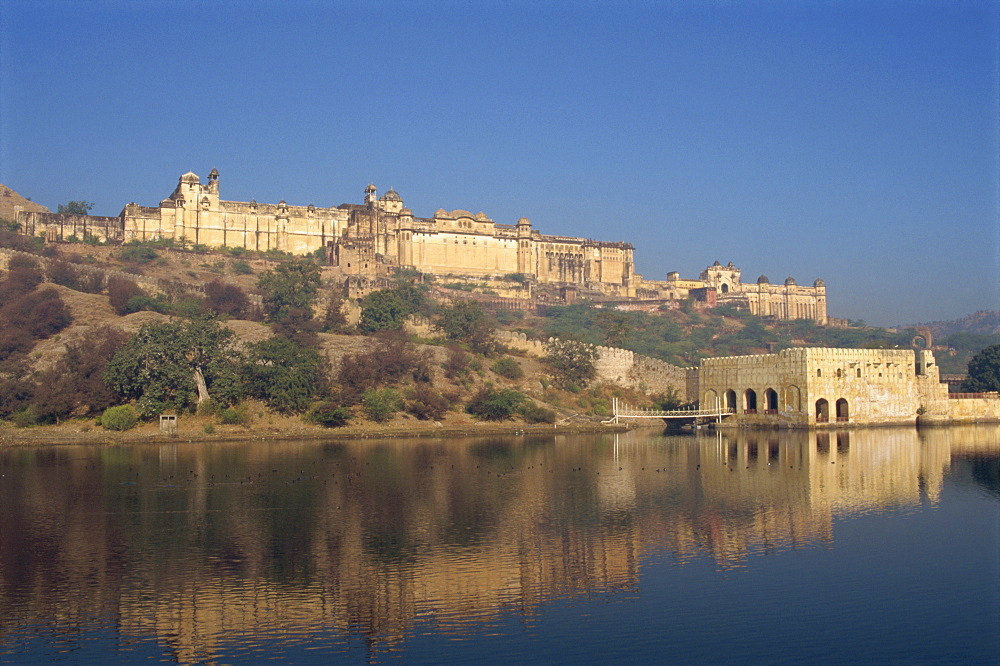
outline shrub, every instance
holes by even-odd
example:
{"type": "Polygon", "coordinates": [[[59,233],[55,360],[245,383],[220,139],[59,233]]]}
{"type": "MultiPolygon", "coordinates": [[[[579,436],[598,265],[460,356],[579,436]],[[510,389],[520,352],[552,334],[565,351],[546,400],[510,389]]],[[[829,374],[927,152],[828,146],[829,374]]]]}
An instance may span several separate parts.
{"type": "Polygon", "coordinates": [[[145,292],[133,281],[117,276],[113,276],[107,280],[108,295],[110,304],[118,316],[123,316],[135,311],[129,309],[129,304],[132,299],[139,297],[146,296],[145,292]]]}
{"type": "Polygon", "coordinates": [[[312,422],[327,428],[340,427],[345,426],[351,417],[351,413],[348,408],[332,402],[323,402],[314,406],[310,411],[307,418],[312,422]]]}
{"type": "Polygon", "coordinates": [[[224,283],[218,280],[213,280],[205,285],[206,306],[217,313],[236,318],[245,318],[251,312],[251,303],[245,292],[239,287],[235,285],[224,283]]]}
{"type": "Polygon", "coordinates": [[[381,423],[390,420],[397,412],[403,408],[403,402],[398,392],[390,388],[366,390],[362,396],[362,403],[366,415],[370,420],[381,423]]]}
{"type": "Polygon", "coordinates": [[[14,412],[11,417],[16,427],[21,428],[31,427],[37,424],[38,422],[36,415],[30,406],[14,412]]]}
{"type": "Polygon", "coordinates": [[[121,431],[129,430],[137,424],[139,416],[135,408],[130,405],[123,405],[121,406],[111,407],[105,410],[101,417],[101,425],[105,428],[110,430],[121,431]]]}
{"type": "Polygon", "coordinates": [[[442,367],[444,368],[446,378],[453,379],[468,373],[471,356],[457,345],[450,345],[447,349],[447,355],[446,360],[442,367]]]}
{"type": "Polygon", "coordinates": [[[219,413],[219,418],[221,423],[227,425],[249,425],[251,420],[249,410],[245,404],[242,404],[224,409],[219,413]]]}
{"type": "Polygon", "coordinates": [[[490,369],[499,376],[512,380],[516,380],[520,379],[525,375],[520,365],[515,359],[508,357],[504,357],[494,362],[490,369]]]}
{"type": "Polygon", "coordinates": [[[466,407],[467,412],[488,421],[501,421],[511,417],[525,400],[525,396],[519,392],[511,389],[497,390],[488,385],[481,388],[473,397],[466,407]]]}
{"type": "Polygon", "coordinates": [[[47,276],[50,281],[56,284],[75,290],[79,290],[79,276],[76,268],[66,261],[61,261],[57,260],[49,263],[47,270],[47,276]]]}
{"type": "Polygon", "coordinates": [[[534,401],[526,400],[517,411],[522,415],[526,422],[533,423],[539,423],[554,424],[556,421],[556,413],[552,410],[538,406],[534,401]]]}
{"type": "Polygon", "coordinates": [[[406,411],[421,420],[440,420],[451,407],[452,401],[447,397],[433,389],[429,384],[420,383],[411,391],[406,407],[406,411]]]}
{"type": "Polygon", "coordinates": [[[253,271],[249,263],[243,260],[238,260],[232,263],[232,268],[233,272],[240,275],[249,275],[253,273],[253,271]]]}
{"type": "Polygon", "coordinates": [[[157,253],[152,248],[142,244],[133,244],[131,243],[124,246],[121,250],[119,256],[121,261],[139,265],[148,263],[158,257],[157,253]]]}

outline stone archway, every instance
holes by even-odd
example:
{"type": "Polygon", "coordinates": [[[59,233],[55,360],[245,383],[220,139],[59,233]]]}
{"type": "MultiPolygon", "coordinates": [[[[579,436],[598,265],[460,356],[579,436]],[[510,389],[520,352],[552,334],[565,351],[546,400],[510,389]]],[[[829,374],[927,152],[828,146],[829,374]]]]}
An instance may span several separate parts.
{"type": "Polygon", "coordinates": [[[731,389],[726,392],[725,397],[725,406],[729,409],[735,412],[737,405],[736,394],[734,390],[731,389]]]}
{"type": "Polygon", "coordinates": [[[838,422],[845,422],[849,420],[849,406],[848,401],[844,398],[839,398],[835,404],[835,408],[836,418],[838,422]]]}
{"type": "Polygon", "coordinates": [[[757,413],[757,393],[752,389],[747,389],[744,394],[744,405],[745,413],[749,414],[753,414],[757,413]]]}
{"type": "Polygon", "coordinates": [[[824,423],[829,422],[829,404],[827,400],[823,398],[817,400],[815,405],[816,409],[815,414],[817,423],[824,423]]]}
{"type": "Polygon", "coordinates": [[[703,396],[703,404],[699,407],[702,409],[715,409],[719,398],[718,393],[713,389],[708,389],[703,396]]]}
{"type": "Polygon", "coordinates": [[[769,388],[764,391],[764,406],[765,412],[770,413],[778,412],[778,393],[773,389],[769,388]]]}
{"type": "Polygon", "coordinates": [[[784,401],[785,409],[789,411],[798,411],[800,408],[800,391],[798,387],[794,385],[790,385],[784,389],[784,401]]]}

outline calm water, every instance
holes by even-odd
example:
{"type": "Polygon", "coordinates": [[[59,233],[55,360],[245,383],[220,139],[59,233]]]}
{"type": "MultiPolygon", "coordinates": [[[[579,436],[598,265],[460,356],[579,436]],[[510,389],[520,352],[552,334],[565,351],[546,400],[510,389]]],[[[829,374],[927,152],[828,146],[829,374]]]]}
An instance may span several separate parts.
{"type": "Polygon", "coordinates": [[[996,663],[1000,640],[1000,427],[854,431],[824,435],[768,432],[670,437],[648,430],[615,435],[391,441],[192,444],[94,447],[65,446],[0,450],[0,661],[293,661],[509,662],[514,661],[939,662],[996,663]]]}

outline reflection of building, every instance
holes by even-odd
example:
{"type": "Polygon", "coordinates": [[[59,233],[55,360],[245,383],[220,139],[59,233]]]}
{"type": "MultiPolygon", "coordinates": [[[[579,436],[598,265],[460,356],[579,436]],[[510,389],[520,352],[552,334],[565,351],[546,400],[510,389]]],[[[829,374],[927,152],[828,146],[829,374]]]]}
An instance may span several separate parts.
{"type": "Polygon", "coordinates": [[[128,203],[117,217],[79,216],[55,214],[24,207],[16,214],[24,232],[53,240],[90,237],[117,242],[170,238],[204,246],[238,248],[259,251],[275,250],[300,255],[323,251],[344,276],[381,277],[393,268],[411,268],[426,274],[478,279],[520,274],[540,284],[563,286],[565,299],[578,293],[615,300],[620,307],[660,308],[689,298],[709,305],[730,305],[779,319],[809,319],[821,324],[827,324],[825,284],[819,279],[811,286],[799,286],[790,278],[782,285],[771,285],[763,275],[753,284],[743,284],[738,267],[716,263],[705,270],[697,280],[682,280],[677,273],[669,273],[666,281],[645,280],[634,272],[633,246],[629,243],[540,234],[525,217],[512,224],[498,224],[481,212],[438,210],[429,218],[416,217],[393,188],[379,198],[374,184],[366,186],[363,203],[324,207],[221,200],[219,173],[213,168],[205,183],[193,172],[182,174],[173,192],[154,207],[128,203]]]}
{"type": "Polygon", "coordinates": [[[0,614],[30,626],[47,625],[79,636],[109,624],[123,637],[156,637],[179,662],[229,660],[269,640],[334,645],[364,639],[372,651],[401,648],[417,627],[458,636],[493,625],[505,614],[537,615],[551,599],[640,589],[640,572],[652,555],[668,552],[678,559],[711,558],[720,567],[747,566],[748,554],[832,543],[838,517],[936,500],[953,455],[968,450],[997,454],[1000,426],[812,432],[751,430],[685,438],[665,447],[663,436],[635,431],[611,439],[607,436],[344,442],[228,442],[213,446],[170,444],[154,447],[38,447],[16,457],[22,467],[4,487],[4,509],[0,516],[0,614]]]}
{"type": "Polygon", "coordinates": [[[950,400],[946,384],[940,383],[933,352],[906,350],[794,348],[774,354],[704,359],[699,370],[699,392],[703,407],[719,404],[734,410],[736,415],[727,419],[725,426],[752,425],[800,427],[818,427],[842,425],[911,424],[936,421],[1000,419],[1000,399],[950,400]]]}

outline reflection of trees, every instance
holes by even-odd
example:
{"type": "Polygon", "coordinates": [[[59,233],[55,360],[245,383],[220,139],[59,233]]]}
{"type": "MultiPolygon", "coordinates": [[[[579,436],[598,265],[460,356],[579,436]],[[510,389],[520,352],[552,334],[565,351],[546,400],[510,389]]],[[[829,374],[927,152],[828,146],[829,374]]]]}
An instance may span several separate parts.
{"type": "Polygon", "coordinates": [[[832,541],[833,517],[936,499],[953,451],[986,449],[972,475],[997,488],[997,434],[984,438],[982,428],[972,435],[961,429],[775,433],[744,431],[706,437],[612,436],[390,442],[179,445],[152,447],[59,447],[2,451],[6,477],[0,487],[0,615],[3,628],[27,619],[63,630],[85,626],[97,611],[113,616],[124,635],[156,635],[172,642],[180,659],[212,659],[245,632],[277,634],[305,628],[371,638],[377,650],[401,641],[418,623],[432,622],[441,631],[467,632],[509,611],[531,616],[540,604],[560,596],[637,588],[641,554],[666,550],[683,560],[709,555],[721,566],[744,566],[748,554],[832,541]]]}

